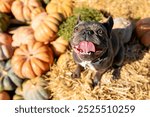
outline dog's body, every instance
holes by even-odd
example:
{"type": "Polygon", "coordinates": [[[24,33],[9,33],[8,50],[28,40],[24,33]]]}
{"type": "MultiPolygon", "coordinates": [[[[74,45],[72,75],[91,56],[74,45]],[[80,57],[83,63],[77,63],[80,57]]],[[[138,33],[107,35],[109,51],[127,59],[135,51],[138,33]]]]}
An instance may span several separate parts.
{"type": "Polygon", "coordinates": [[[124,43],[128,42],[131,37],[132,32],[133,28],[132,26],[128,26],[126,30],[127,31],[122,30],[117,28],[113,29],[112,28],[114,23],[112,17],[109,17],[108,21],[104,23],[94,22],[86,22],[78,21],[78,23],[75,27],[73,35],[71,41],[71,45],[73,49],[73,57],[75,61],[78,65],[77,69],[75,71],[72,76],[75,77],[80,77],[80,73],[83,68],[87,67],[95,71],[94,83],[94,87],[98,83],[103,73],[107,70],[112,66],[117,70],[122,65],[124,57],[124,43]],[[127,33],[129,34],[127,35],[122,35],[128,31],[131,31],[127,33]],[[127,38],[123,36],[127,36],[129,36],[127,38]]]}

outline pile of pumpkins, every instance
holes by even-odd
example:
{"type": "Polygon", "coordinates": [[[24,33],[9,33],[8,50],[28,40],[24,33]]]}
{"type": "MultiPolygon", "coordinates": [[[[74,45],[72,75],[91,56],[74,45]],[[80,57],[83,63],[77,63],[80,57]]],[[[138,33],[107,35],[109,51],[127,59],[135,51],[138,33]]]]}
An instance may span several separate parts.
{"type": "Polygon", "coordinates": [[[59,29],[59,25],[68,17],[72,15],[73,7],[73,0],[0,0],[0,100],[3,99],[49,99],[50,95],[45,87],[46,87],[47,83],[42,76],[44,74],[48,71],[53,64],[55,57],[59,56],[66,51],[68,46],[68,42],[62,37],[58,37],[57,33],[59,29]],[[16,94],[10,97],[8,92],[13,92],[13,90],[16,94]]]}

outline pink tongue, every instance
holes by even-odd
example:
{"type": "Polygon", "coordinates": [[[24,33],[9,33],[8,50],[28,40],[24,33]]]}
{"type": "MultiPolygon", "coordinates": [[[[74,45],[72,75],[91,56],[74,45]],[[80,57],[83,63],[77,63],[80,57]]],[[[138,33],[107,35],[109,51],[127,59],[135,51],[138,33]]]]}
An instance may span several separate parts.
{"type": "Polygon", "coordinates": [[[88,52],[95,52],[95,47],[93,43],[92,42],[82,41],[81,43],[80,41],[78,48],[82,50],[82,51],[87,53],[88,52]]]}

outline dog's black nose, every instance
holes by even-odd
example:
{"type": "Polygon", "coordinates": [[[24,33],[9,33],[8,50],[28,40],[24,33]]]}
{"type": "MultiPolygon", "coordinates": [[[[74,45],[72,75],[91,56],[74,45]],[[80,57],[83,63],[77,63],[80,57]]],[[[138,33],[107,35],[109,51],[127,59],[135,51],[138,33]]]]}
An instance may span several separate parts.
{"type": "Polygon", "coordinates": [[[90,35],[94,34],[94,31],[90,30],[84,30],[83,33],[83,35],[88,34],[86,35],[90,35]]]}
{"type": "Polygon", "coordinates": [[[84,38],[85,38],[90,35],[93,35],[94,33],[94,31],[90,30],[84,30],[82,34],[84,38]]]}
{"type": "Polygon", "coordinates": [[[91,30],[87,30],[86,33],[89,35],[93,35],[95,33],[91,30]]]}

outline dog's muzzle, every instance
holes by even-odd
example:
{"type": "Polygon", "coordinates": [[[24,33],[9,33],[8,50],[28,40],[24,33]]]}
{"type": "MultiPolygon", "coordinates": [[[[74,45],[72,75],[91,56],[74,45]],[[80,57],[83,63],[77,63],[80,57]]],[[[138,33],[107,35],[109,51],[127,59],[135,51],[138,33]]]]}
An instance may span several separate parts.
{"type": "Polygon", "coordinates": [[[90,55],[91,53],[96,51],[95,46],[92,42],[85,41],[81,41],[79,44],[74,46],[74,50],[77,54],[81,54],[90,55]]]}
{"type": "Polygon", "coordinates": [[[82,41],[78,44],[73,46],[74,51],[78,54],[81,55],[89,55],[93,54],[98,55],[101,53],[102,53],[103,49],[97,48],[99,49],[97,49],[95,44],[93,42],[87,41],[82,41]]]}

